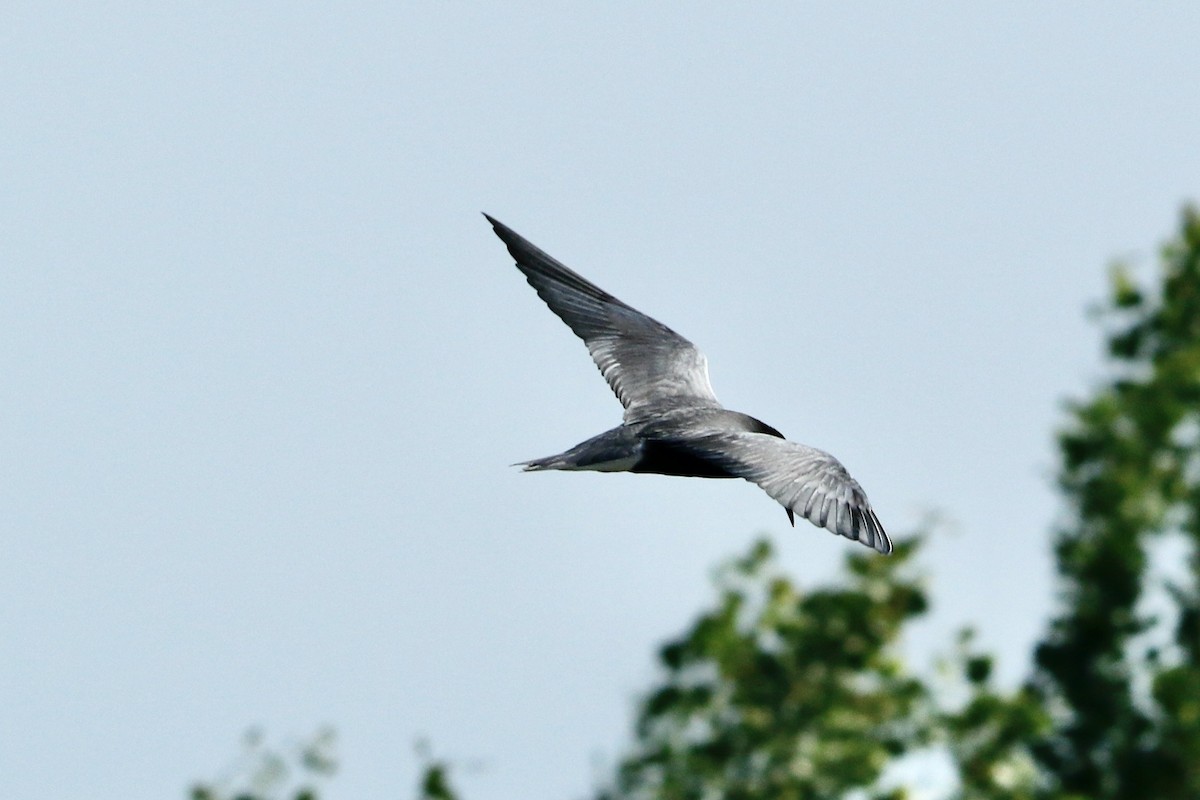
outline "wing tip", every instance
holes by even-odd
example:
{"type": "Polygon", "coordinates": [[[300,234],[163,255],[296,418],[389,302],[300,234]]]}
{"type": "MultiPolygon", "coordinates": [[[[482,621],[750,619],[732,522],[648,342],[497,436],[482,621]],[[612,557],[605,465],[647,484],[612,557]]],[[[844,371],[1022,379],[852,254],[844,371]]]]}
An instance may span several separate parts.
{"type": "MultiPolygon", "coordinates": [[[[802,516],[817,527],[869,547],[886,556],[893,552],[893,544],[873,510],[868,507],[846,509],[842,507],[836,507],[829,513],[829,503],[814,505],[809,514],[810,508],[797,509],[802,516]]],[[[789,516],[794,528],[794,514],[792,508],[785,506],[789,516]]]]}
{"type": "Polygon", "coordinates": [[[865,519],[870,540],[865,543],[883,555],[890,555],[893,550],[893,544],[873,510],[868,508],[865,515],[865,519]]]}
{"type": "Polygon", "coordinates": [[[515,231],[486,212],[481,212],[485,218],[491,225],[494,232],[506,247],[518,266],[529,278],[531,268],[545,269],[539,262],[546,262],[560,269],[567,269],[538,247],[515,231]]]}
{"type": "Polygon", "coordinates": [[[497,235],[504,239],[506,235],[514,233],[510,228],[486,212],[481,212],[489,224],[490,224],[497,235]]]}

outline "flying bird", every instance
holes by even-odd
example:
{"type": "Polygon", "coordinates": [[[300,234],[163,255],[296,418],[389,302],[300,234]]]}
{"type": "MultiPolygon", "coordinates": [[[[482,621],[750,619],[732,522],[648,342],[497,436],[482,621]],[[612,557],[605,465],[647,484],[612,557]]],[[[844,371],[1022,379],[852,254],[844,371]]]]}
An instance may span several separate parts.
{"type": "Polygon", "coordinates": [[[837,459],[824,451],[787,440],[778,430],[749,415],[725,409],[716,398],[709,381],[706,358],[689,340],[602,290],[494,218],[484,214],[526,278],[549,308],[584,342],[592,358],[624,408],[623,423],[562,453],[517,464],[527,471],[554,470],[649,473],[712,478],[742,478],[759,486],[785,508],[792,526],[797,514],[816,525],[887,554],[893,547],[862,489],[837,459]]]}

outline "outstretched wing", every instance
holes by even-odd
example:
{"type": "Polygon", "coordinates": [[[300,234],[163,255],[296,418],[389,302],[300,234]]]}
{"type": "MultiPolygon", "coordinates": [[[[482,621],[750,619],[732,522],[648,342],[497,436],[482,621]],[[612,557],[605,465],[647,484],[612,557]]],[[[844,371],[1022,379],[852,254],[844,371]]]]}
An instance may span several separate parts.
{"type": "Polygon", "coordinates": [[[498,221],[485,214],[529,282],[553,312],[563,320],[585,343],[595,363],[626,410],[625,419],[637,418],[639,408],[665,399],[687,399],[707,405],[718,404],[709,382],[706,358],[691,342],[660,323],[624,303],[588,281],[498,221]]]}
{"type": "Polygon", "coordinates": [[[765,434],[736,432],[719,432],[688,439],[688,445],[735,475],[756,484],[788,510],[789,515],[798,514],[818,526],[871,547],[884,554],[891,553],[892,544],[869,503],[864,491],[835,457],[821,450],[765,434]]]}

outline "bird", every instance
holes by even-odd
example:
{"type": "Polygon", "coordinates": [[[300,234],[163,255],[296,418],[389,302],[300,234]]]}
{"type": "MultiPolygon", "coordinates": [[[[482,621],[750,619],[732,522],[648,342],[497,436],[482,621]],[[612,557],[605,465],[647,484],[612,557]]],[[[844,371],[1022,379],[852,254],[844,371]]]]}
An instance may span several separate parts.
{"type": "Polygon", "coordinates": [[[553,470],[645,473],[708,478],[740,478],[757,485],[784,507],[793,528],[796,514],[817,526],[889,555],[893,545],[859,484],[836,458],[821,450],[786,439],[777,429],[751,416],[722,407],[710,384],[706,357],[688,339],[593,284],[487,213],[483,214],[541,300],[584,342],[591,357],[624,408],[623,423],[558,454],[515,464],[527,471],[553,470]]]}

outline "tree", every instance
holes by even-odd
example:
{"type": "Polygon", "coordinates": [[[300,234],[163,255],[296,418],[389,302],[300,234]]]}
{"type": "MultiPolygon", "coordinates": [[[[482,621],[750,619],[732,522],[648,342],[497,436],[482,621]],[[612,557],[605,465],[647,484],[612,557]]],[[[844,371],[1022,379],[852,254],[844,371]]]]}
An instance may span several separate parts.
{"type": "Polygon", "coordinates": [[[1055,725],[1032,749],[1049,782],[1045,797],[1129,798],[1194,798],[1200,796],[1200,454],[1200,216],[1190,208],[1184,212],[1179,237],[1163,248],[1163,278],[1155,290],[1139,286],[1125,267],[1114,269],[1112,297],[1104,317],[1111,327],[1107,343],[1117,374],[1089,400],[1072,405],[1070,422],[1059,438],[1062,460],[1059,482],[1074,514],[1070,525],[1059,532],[1055,549],[1061,584],[1061,606],[1036,653],[1036,665],[1030,684],[1053,714],[1055,725]],[[1190,553],[1186,581],[1169,587],[1174,629],[1162,634],[1171,621],[1153,618],[1140,606],[1154,578],[1148,571],[1147,549],[1166,534],[1185,538],[1190,553]]]}
{"type": "Polygon", "coordinates": [[[634,751],[619,767],[614,786],[600,795],[605,800],[620,798],[780,798],[839,797],[853,788],[871,789],[890,760],[928,740],[928,725],[917,712],[926,694],[921,682],[906,674],[894,648],[904,624],[927,610],[926,595],[909,568],[917,541],[901,541],[890,560],[856,552],[848,557],[848,584],[803,593],[779,570],[767,541],[758,542],[747,556],[732,563],[722,574],[718,606],[704,615],[682,636],[663,647],[659,656],[667,675],[641,706],[634,751]]]}

